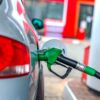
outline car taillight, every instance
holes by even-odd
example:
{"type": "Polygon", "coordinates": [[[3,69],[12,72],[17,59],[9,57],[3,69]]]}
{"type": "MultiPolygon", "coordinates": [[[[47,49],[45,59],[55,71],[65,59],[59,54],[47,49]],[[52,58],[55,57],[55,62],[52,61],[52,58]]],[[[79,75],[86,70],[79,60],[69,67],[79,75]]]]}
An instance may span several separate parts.
{"type": "Polygon", "coordinates": [[[26,75],[29,73],[30,69],[30,57],[28,47],[21,43],[15,40],[2,36],[0,36],[0,78],[16,77],[26,75]]]}

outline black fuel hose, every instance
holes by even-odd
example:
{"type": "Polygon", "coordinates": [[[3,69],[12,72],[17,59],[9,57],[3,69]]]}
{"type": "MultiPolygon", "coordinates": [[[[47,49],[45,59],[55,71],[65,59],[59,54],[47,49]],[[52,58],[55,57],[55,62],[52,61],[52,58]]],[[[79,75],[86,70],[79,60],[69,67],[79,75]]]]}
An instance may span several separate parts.
{"type": "Polygon", "coordinates": [[[88,66],[86,66],[74,60],[69,58],[62,55],[60,55],[57,59],[57,61],[61,62],[62,64],[70,66],[72,68],[74,68],[89,75],[93,76],[99,79],[100,79],[100,72],[99,72],[92,68],[88,66]]]}

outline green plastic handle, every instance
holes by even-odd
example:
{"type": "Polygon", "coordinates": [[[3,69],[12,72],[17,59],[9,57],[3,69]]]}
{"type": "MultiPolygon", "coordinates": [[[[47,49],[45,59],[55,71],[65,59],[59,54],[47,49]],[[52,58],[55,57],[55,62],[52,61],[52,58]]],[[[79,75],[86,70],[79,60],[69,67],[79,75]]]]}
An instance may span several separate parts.
{"type": "Polygon", "coordinates": [[[62,52],[62,50],[56,48],[53,48],[46,50],[43,52],[39,54],[39,60],[43,61],[47,61],[47,65],[49,70],[51,70],[51,66],[55,63],[58,57],[62,52]]]}

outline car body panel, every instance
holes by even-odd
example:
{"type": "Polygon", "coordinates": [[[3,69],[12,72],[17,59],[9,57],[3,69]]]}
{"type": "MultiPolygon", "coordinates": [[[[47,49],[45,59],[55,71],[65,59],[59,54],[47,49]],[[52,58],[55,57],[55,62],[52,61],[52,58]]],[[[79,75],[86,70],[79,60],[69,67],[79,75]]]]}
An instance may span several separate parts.
{"type": "Polygon", "coordinates": [[[30,73],[28,75],[24,76],[17,77],[13,78],[10,78],[0,79],[0,100],[35,100],[36,98],[39,80],[39,76],[41,69],[40,62],[38,60],[38,56],[37,52],[38,48],[38,43],[37,34],[35,30],[32,26],[25,12],[24,7],[21,2],[21,0],[3,0],[1,5],[0,6],[0,36],[4,36],[11,39],[15,40],[21,43],[22,43],[27,46],[30,52],[30,60],[31,58],[30,67],[30,73]],[[18,13],[18,4],[22,7],[23,11],[20,15],[20,13],[18,13]],[[32,52],[34,56],[31,56],[31,52],[32,52]]]}
{"type": "MultiPolygon", "coordinates": [[[[16,15],[15,18],[13,17],[11,11],[13,12],[13,10],[9,9],[10,10],[5,10],[10,7],[9,6],[11,7],[9,2],[7,0],[3,0],[2,5],[0,7],[0,11],[1,9],[0,14],[0,24],[1,22],[0,27],[0,35],[1,35],[14,39],[19,41],[23,43],[28,45],[28,40],[24,29],[22,29],[22,26],[21,28],[20,23],[19,24],[16,18],[16,15]],[[5,7],[8,6],[7,8],[5,7]],[[3,8],[4,7],[6,8],[3,8]]],[[[18,12],[16,11],[15,11],[16,13],[18,12]]],[[[12,0],[8,0],[10,1],[12,0]]],[[[20,20],[19,18],[18,20],[20,20]]]]}
{"type": "Polygon", "coordinates": [[[30,75],[28,76],[21,77],[19,78],[5,79],[0,79],[0,100],[28,100],[29,89],[30,85],[30,75]]]}

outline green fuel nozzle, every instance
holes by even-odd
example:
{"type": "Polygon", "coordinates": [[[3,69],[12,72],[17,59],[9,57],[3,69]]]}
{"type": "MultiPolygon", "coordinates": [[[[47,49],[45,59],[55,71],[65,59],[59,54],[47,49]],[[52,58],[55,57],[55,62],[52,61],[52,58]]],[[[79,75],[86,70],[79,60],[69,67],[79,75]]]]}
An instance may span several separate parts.
{"type": "Polygon", "coordinates": [[[100,73],[98,72],[94,69],[88,66],[86,66],[74,60],[64,56],[63,54],[62,56],[62,50],[55,48],[49,48],[51,49],[43,50],[42,50],[38,52],[38,56],[40,61],[46,61],[47,63],[48,69],[53,73],[58,76],[62,78],[64,78],[71,72],[72,68],[76,69],[87,74],[91,76],[93,76],[99,79],[100,79],[100,73]],[[62,77],[57,74],[53,71],[52,70],[52,65],[55,64],[55,63],[64,66],[62,67],[66,67],[68,69],[65,74],[65,75],[62,76],[62,77]],[[71,66],[69,68],[66,66],[71,66]]]}
{"type": "Polygon", "coordinates": [[[48,69],[51,70],[51,66],[55,63],[58,57],[58,55],[59,57],[62,51],[58,49],[54,48],[53,48],[46,50],[42,50],[38,53],[39,55],[38,56],[40,61],[46,61],[47,63],[48,69]]]}

